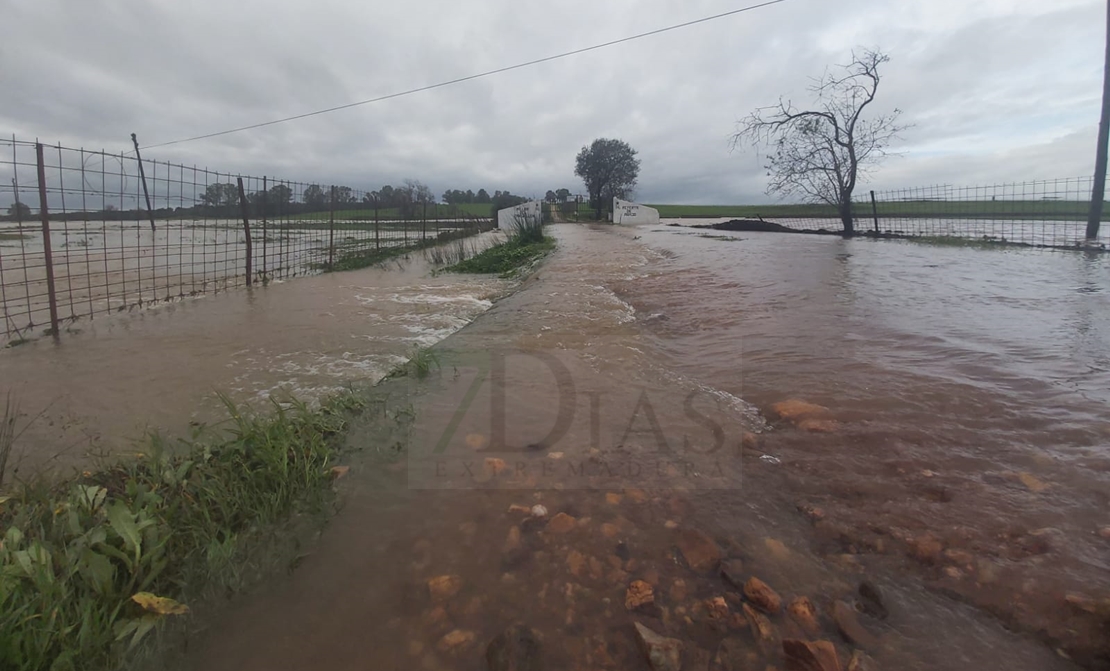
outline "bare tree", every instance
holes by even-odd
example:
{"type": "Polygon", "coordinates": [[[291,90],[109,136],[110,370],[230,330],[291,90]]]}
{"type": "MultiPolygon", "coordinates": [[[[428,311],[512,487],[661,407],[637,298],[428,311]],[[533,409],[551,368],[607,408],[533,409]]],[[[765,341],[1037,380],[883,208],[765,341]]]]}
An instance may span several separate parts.
{"type": "Polygon", "coordinates": [[[777,105],[757,109],[738,123],[738,131],[730,138],[733,150],[742,145],[770,148],[766,167],[770,181],[766,191],[770,194],[796,195],[812,202],[822,202],[836,207],[846,235],[853,235],[852,195],[859,181],[887,155],[887,147],[905,127],[897,123],[901,110],[864,119],[864,113],[874,101],[880,81],[879,67],[889,61],[889,57],[879,51],[852,52],[852,62],[815,80],[809,89],[816,97],[813,110],[797,109],[790,100],[781,99],[777,105]]]}

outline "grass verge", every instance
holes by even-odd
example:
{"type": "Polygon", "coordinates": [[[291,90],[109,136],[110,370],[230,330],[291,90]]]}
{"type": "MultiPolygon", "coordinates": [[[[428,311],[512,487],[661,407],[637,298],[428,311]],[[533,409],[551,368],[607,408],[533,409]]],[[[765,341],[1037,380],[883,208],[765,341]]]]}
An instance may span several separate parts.
{"type": "Polygon", "coordinates": [[[360,249],[349,251],[338,248],[336,257],[330,269],[327,263],[319,263],[314,265],[314,269],[326,271],[340,271],[361,269],[382,263],[391,259],[404,256],[412,252],[434,247],[446,243],[463,239],[477,234],[484,229],[474,228],[445,231],[436,236],[416,241],[408,245],[387,247],[379,249],[360,249]]]}
{"type": "Polygon", "coordinates": [[[332,397],[315,410],[300,403],[274,404],[273,413],[264,415],[241,409],[224,398],[230,415],[229,428],[217,438],[193,441],[168,456],[157,436],[150,439],[149,453],[61,483],[27,483],[0,501],[0,666],[8,671],[55,671],[114,668],[134,653],[165,618],[189,612],[185,604],[215,590],[232,593],[240,582],[236,577],[251,537],[297,513],[320,509],[331,491],[329,466],[337,455],[337,439],[363,398],[352,392],[332,397]]]}
{"type": "Polygon", "coordinates": [[[542,222],[521,219],[515,226],[507,241],[489,248],[468,259],[445,268],[449,272],[482,274],[491,273],[506,276],[528,265],[551,251],[555,246],[554,239],[544,234],[542,222]]]}

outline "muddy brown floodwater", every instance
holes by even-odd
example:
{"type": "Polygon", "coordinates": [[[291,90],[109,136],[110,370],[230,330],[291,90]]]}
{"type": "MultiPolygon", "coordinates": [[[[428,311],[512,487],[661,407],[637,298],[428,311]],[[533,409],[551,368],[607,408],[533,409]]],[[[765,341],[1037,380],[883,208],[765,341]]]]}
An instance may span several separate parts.
{"type": "MultiPolygon", "coordinates": [[[[486,669],[487,645],[514,623],[524,623],[546,669],[648,669],[634,623],[679,642],[684,669],[844,668],[919,669],[1058,669],[1107,667],[1107,569],[1107,402],[1110,398],[1110,268],[1105,257],[1029,251],[986,251],[768,234],[707,238],[679,228],[552,226],[560,248],[523,287],[439,345],[444,369],[421,385],[382,388],[416,413],[417,428],[399,462],[360,456],[340,485],[344,506],[296,570],[236,604],[191,641],[176,661],[194,669],[486,669]],[[780,639],[828,640],[839,663],[805,667],[785,657],[780,639]],[[802,596],[817,610],[814,623],[781,611],[753,579],[761,580],[797,611],[802,596]],[[848,662],[861,649],[876,667],[848,662]],[[823,406],[779,405],[792,398],[823,406]]],[[[370,418],[349,437],[355,447],[373,447],[375,435],[370,418]]]]}
{"type": "MultiPolygon", "coordinates": [[[[188,436],[196,428],[227,418],[216,392],[224,393],[234,402],[264,406],[269,397],[288,398],[289,393],[307,402],[351,385],[376,382],[418,348],[436,343],[485,310],[512,284],[506,280],[480,276],[436,275],[421,252],[402,259],[357,271],[325,274],[170,303],[134,313],[79,321],[56,345],[49,337],[0,351],[0,398],[10,393],[21,411],[16,430],[21,431],[10,466],[25,476],[52,469],[63,474],[89,463],[89,456],[112,455],[149,449],[144,437],[155,430],[169,439],[188,436]]],[[[498,234],[488,232],[469,242],[477,249],[492,243],[498,234]]]]}

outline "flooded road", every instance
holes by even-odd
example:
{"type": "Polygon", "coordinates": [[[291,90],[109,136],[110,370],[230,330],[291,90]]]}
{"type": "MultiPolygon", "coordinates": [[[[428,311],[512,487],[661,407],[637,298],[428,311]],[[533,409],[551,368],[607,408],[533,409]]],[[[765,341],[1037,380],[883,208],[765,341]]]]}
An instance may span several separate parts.
{"type": "MultiPolygon", "coordinates": [[[[1106,667],[1109,544],[1106,507],[1110,268],[1105,257],[1026,251],[986,251],[768,234],[710,237],[667,227],[619,228],[558,225],[559,250],[520,289],[441,344],[441,374],[413,387],[382,387],[412,408],[418,423],[405,455],[393,464],[362,456],[341,484],[345,506],[294,573],[244,600],[200,635],[177,660],[184,669],[511,668],[487,661],[487,645],[514,623],[526,624],[547,669],[648,669],[634,622],[680,643],[684,669],[797,668],[798,658],[785,658],[781,639],[828,640],[840,661],[820,668],[861,668],[863,650],[882,669],[1057,669],[1106,667]],[[806,406],[816,416],[793,422],[780,418],[806,406]],[[782,598],[778,605],[752,578],[759,578],[782,598]],[[822,406],[778,405],[791,398],[822,406]],[[805,597],[817,616],[801,617],[805,597]]],[[[369,420],[349,437],[353,447],[372,447],[376,439],[369,420]]]]}
{"type": "MultiPolygon", "coordinates": [[[[510,285],[508,280],[479,276],[437,275],[421,252],[386,265],[348,272],[326,274],[161,305],[131,314],[78,322],[79,333],[67,335],[57,344],[47,338],[0,350],[0,397],[10,392],[22,411],[16,429],[22,431],[8,468],[29,475],[46,469],[64,472],[88,464],[90,456],[132,453],[147,447],[139,443],[150,430],[174,440],[227,415],[215,393],[222,392],[235,402],[263,406],[271,395],[281,398],[291,394],[308,402],[351,385],[374,383],[418,349],[439,341],[491,306],[510,285]]],[[[490,244],[496,234],[487,233],[472,242],[477,247],[490,244]]]]}

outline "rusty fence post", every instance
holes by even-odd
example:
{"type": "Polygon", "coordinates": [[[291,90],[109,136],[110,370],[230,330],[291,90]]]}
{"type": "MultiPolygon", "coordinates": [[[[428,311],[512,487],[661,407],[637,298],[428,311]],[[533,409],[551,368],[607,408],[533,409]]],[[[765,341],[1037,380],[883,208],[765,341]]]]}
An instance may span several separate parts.
{"type": "Polygon", "coordinates": [[[56,289],[52,255],[52,245],[50,237],[50,229],[43,144],[36,142],[36,151],[39,194],[45,264],[52,335],[57,340],[60,336],[60,328],[58,314],[56,289]]]}
{"type": "Polygon", "coordinates": [[[245,270],[247,287],[252,285],[252,270],[253,262],[252,243],[248,212],[248,204],[244,189],[242,176],[237,178],[239,200],[242,217],[245,236],[246,251],[245,270]]]}
{"type": "Polygon", "coordinates": [[[330,191],[330,201],[329,206],[330,210],[329,219],[329,241],[328,262],[327,267],[329,272],[333,270],[334,256],[335,210],[336,186],[332,185],[330,191]]]}
{"type": "Polygon", "coordinates": [[[874,232],[879,234],[879,219],[878,215],[875,191],[871,189],[870,193],[873,215],[874,232]]]}

